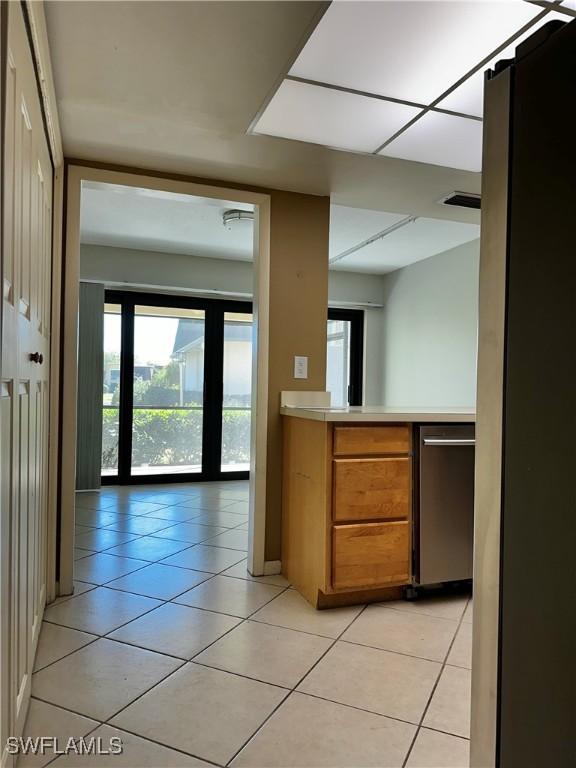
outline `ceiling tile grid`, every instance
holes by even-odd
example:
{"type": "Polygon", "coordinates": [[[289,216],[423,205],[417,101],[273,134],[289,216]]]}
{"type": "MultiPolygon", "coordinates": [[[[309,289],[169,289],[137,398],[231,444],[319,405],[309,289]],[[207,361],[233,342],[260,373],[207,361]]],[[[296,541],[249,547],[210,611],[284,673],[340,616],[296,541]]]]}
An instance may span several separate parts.
{"type": "Polygon", "coordinates": [[[253,125],[252,132],[324,145],[332,148],[398,158],[470,171],[481,171],[483,73],[500,59],[513,57],[516,46],[553,18],[569,21],[571,17],[524,0],[387,0],[374,2],[334,0],[322,18],[278,88],[253,125]]]}

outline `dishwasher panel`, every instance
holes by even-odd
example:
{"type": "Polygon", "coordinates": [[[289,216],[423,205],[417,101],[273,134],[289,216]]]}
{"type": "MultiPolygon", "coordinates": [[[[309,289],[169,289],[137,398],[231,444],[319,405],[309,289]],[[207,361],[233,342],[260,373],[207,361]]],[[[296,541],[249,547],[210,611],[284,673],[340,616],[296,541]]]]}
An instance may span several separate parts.
{"type": "Polygon", "coordinates": [[[474,446],[475,430],[474,425],[451,425],[423,425],[419,428],[418,497],[415,536],[415,580],[417,584],[430,584],[471,579],[473,559],[474,465],[475,450],[474,446]]]}

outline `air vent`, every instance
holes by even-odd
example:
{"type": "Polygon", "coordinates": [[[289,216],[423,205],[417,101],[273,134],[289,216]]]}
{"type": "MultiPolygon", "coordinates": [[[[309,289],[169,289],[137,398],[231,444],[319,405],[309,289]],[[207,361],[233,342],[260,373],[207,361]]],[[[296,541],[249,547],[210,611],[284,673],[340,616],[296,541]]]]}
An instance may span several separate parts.
{"type": "Polygon", "coordinates": [[[440,204],[479,210],[481,207],[481,196],[478,194],[459,192],[453,192],[439,201],[440,204]]]}

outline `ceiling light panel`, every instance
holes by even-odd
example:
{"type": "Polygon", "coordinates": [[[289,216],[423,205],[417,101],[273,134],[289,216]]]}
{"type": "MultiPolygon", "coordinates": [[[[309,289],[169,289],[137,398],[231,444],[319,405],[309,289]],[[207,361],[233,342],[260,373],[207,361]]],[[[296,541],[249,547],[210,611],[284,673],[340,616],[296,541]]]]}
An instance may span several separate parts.
{"type": "Polygon", "coordinates": [[[372,152],[384,141],[395,133],[419,113],[418,109],[395,103],[374,99],[285,79],[254,127],[254,132],[315,143],[346,150],[364,152],[372,152]]]}
{"type": "Polygon", "coordinates": [[[408,129],[380,151],[381,155],[469,171],[480,172],[482,163],[482,121],[434,112],[427,112],[408,129]]]}
{"type": "Polygon", "coordinates": [[[502,0],[498,2],[483,0],[441,0],[433,2],[426,0],[392,0],[385,2],[333,2],[310,38],[290,71],[292,75],[413,102],[428,104],[439,96],[524,25],[541,13],[542,9],[522,0],[502,0]]]}
{"type": "Polygon", "coordinates": [[[386,273],[409,265],[443,252],[478,238],[480,233],[480,225],[426,218],[419,218],[414,222],[410,223],[334,264],[333,269],[347,271],[367,272],[374,274],[386,273]]]}
{"type": "Polygon", "coordinates": [[[516,47],[536,32],[536,30],[553,20],[570,21],[569,17],[564,14],[551,11],[545,17],[537,22],[508,46],[496,55],[477,72],[469,78],[436,106],[441,108],[482,117],[483,108],[484,72],[493,68],[498,61],[513,58],[515,55],[516,47]]]}

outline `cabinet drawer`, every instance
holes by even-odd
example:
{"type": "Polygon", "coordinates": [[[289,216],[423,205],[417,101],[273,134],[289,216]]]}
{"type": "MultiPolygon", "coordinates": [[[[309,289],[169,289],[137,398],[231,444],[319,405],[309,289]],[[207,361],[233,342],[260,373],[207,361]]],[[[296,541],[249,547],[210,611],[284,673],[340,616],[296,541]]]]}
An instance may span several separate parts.
{"type": "Polygon", "coordinates": [[[392,583],[408,583],[410,575],[410,545],[409,524],[406,520],[398,522],[357,524],[349,525],[334,525],[333,530],[333,547],[332,580],[334,589],[385,586],[392,583]]]}
{"type": "Polygon", "coordinates": [[[334,430],[334,440],[333,451],[334,455],[363,455],[386,454],[397,454],[410,453],[410,427],[406,425],[394,426],[336,426],[334,430]]]}
{"type": "Polygon", "coordinates": [[[408,518],[410,510],[411,486],[411,458],[400,458],[358,459],[337,459],[333,461],[333,519],[338,521],[349,520],[362,520],[396,518],[408,518]]]}

